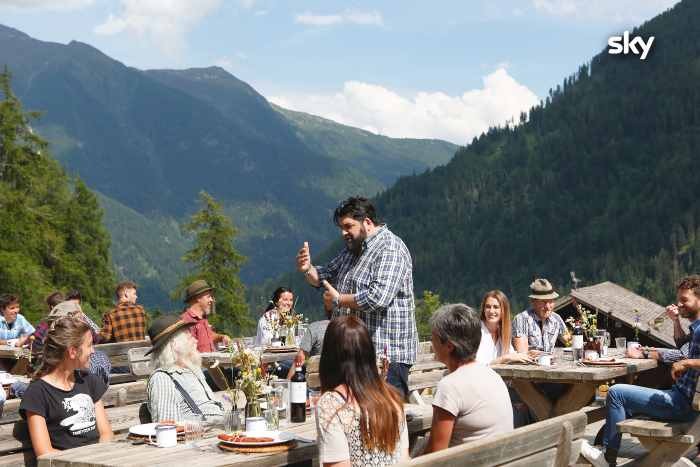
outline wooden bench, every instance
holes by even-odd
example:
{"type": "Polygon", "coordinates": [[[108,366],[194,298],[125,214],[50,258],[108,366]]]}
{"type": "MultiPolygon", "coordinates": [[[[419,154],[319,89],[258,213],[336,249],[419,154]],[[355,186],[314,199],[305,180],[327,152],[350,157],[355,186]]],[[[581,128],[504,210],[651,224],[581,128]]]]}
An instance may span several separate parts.
{"type": "MultiPolygon", "coordinates": [[[[130,363],[129,350],[136,348],[150,348],[150,340],[146,340],[101,344],[94,345],[95,350],[103,352],[110,360],[112,367],[123,367],[130,368],[130,363]]],[[[138,377],[132,373],[112,373],[110,376],[110,384],[116,384],[138,380],[138,377]]]]}
{"type": "MultiPolygon", "coordinates": [[[[649,420],[636,418],[627,419],[618,423],[618,428],[621,433],[627,433],[638,438],[640,442],[649,452],[639,463],[639,467],[664,466],[671,466],[679,462],[684,454],[700,442],[700,415],[692,422],[673,422],[649,420]]],[[[700,411],[700,384],[696,384],[695,392],[692,403],[692,407],[695,412],[700,411]]]]}
{"type": "Polygon", "coordinates": [[[400,464],[406,466],[441,466],[460,467],[466,465],[473,467],[507,466],[511,467],[542,466],[563,467],[573,465],[578,459],[587,421],[585,413],[574,412],[520,428],[510,433],[496,435],[415,458],[408,462],[400,464]]]}

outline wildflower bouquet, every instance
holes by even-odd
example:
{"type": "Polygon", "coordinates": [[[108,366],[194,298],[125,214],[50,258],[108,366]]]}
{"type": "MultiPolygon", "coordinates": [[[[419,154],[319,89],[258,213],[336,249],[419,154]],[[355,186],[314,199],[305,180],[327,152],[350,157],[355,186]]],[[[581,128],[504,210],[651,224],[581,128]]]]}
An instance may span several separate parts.
{"type": "Polygon", "coordinates": [[[573,328],[578,321],[580,324],[586,340],[592,339],[597,333],[597,313],[587,309],[587,308],[577,302],[576,306],[579,316],[577,320],[574,316],[567,318],[566,323],[573,328]]]}
{"type": "Polygon", "coordinates": [[[639,341],[639,328],[641,316],[640,318],[640,312],[637,308],[633,310],[634,316],[634,335],[635,341],[639,341]]]}
{"type": "MultiPolygon", "coordinates": [[[[260,408],[258,400],[258,395],[266,392],[267,386],[264,374],[261,367],[261,362],[259,353],[251,349],[245,348],[242,342],[232,344],[230,349],[231,363],[241,370],[239,377],[236,381],[236,387],[234,390],[240,389],[245,395],[247,403],[247,414],[250,416],[260,416],[260,408]]],[[[235,393],[230,396],[235,397],[235,393]]]]}

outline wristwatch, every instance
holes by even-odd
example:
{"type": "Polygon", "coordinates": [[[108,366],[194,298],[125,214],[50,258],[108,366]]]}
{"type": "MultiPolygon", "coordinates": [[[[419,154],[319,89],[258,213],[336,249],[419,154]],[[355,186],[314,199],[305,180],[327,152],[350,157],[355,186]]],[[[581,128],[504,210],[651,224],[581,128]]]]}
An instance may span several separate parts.
{"type": "Polygon", "coordinates": [[[643,349],[642,352],[643,357],[646,359],[650,358],[649,357],[649,351],[645,349],[643,349]]]}
{"type": "Polygon", "coordinates": [[[335,295],[337,296],[333,297],[332,303],[334,308],[335,309],[339,308],[340,302],[340,295],[335,295]]]}

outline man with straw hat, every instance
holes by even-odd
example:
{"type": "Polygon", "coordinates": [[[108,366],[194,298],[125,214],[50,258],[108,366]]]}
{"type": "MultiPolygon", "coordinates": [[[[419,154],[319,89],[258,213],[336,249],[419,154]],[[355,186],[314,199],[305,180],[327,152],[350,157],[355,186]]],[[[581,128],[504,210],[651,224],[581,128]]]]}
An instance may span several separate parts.
{"type": "Polygon", "coordinates": [[[172,315],[167,315],[156,318],[148,330],[152,346],[146,355],[151,355],[152,365],[155,369],[147,384],[148,401],[147,405],[153,422],[168,420],[179,422],[194,418],[209,421],[214,421],[223,417],[223,404],[216,399],[206,380],[201,368],[202,361],[195,339],[189,331],[198,324],[194,322],[186,322],[172,315]]]}
{"type": "Polygon", "coordinates": [[[563,319],[554,311],[554,300],[560,296],[553,288],[551,283],[547,279],[537,278],[530,285],[531,294],[529,296],[531,307],[517,315],[513,321],[513,327],[514,347],[517,352],[525,353],[531,350],[536,350],[549,353],[553,351],[558,337],[566,339],[566,327],[563,319]]]}
{"type": "Polygon", "coordinates": [[[194,325],[190,327],[190,331],[197,341],[197,350],[200,352],[212,352],[216,350],[215,344],[220,342],[225,345],[229,345],[230,339],[228,336],[216,333],[212,328],[208,321],[207,316],[212,313],[215,301],[212,293],[215,288],[208,284],[205,280],[196,280],[186,288],[184,301],[187,305],[181,316],[182,320],[187,323],[193,323],[194,325]]]}

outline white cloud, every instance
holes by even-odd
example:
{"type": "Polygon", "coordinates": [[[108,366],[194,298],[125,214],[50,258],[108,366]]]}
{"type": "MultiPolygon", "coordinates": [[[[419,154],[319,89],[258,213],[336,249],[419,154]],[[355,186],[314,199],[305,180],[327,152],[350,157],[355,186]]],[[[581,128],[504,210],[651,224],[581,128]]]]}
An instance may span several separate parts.
{"type": "Polygon", "coordinates": [[[681,0],[532,0],[533,5],[537,11],[550,15],[564,17],[571,17],[583,20],[598,20],[618,22],[628,22],[639,23],[671,7],[681,0]]]}
{"type": "Polygon", "coordinates": [[[94,3],[94,0],[0,0],[0,7],[8,7],[20,9],[55,10],[68,10],[79,9],[90,6],[94,3]]]}
{"type": "Polygon", "coordinates": [[[188,0],[120,0],[123,11],[119,15],[110,14],[106,21],[94,28],[94,33],[102,35],[112,35],[126,32],[135,34],[153,41],[160,50],[171,57],[180,55],[185,46],[185,35],[192,27],[209,14],[219,7],[221,0],[199,0],[195,2],[188,0]]]}
{"type": "Polygon", "coordinates": [[[448,140],[458,144],[464,144],[491,126],[502,124],[513,117],[517,120],[520,113],[527,110],[539,101],[536,95],[526,87],[520,84],[502,67],[483,78],[483,88],[470,90],[459,96],[451,96],[441,92],[419,92],[413,96],[406,97],[382,86],[355,81],[345,82],[342,90],[332,95],[290,95],[270,96],[269,100],[280,106],[321,116],[345,124],[361,128],[376,133],[394,137],[435,138],[448,140]]]}
{"type": "Polygon", "coordinates": [[[214,65],[221,67],[230,72],[233,72],[234,63],[232,59],[228,57],[220,57],[220,58],[214,61],[214,65]]]}
{"type": "Polygon", "coordinates": [[[301,24],[313,26],[329,26],[344,23],[362,25],[383,26],[383,16],[377,11],[368,11],[346,10],[341,13],[325,15],[319,15],[308,12],[295,15],[295,22],[301,24]]]}

